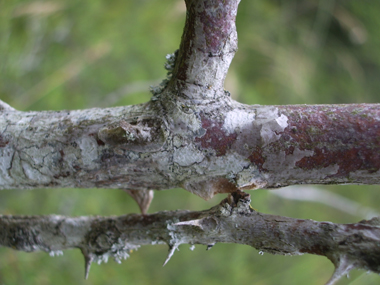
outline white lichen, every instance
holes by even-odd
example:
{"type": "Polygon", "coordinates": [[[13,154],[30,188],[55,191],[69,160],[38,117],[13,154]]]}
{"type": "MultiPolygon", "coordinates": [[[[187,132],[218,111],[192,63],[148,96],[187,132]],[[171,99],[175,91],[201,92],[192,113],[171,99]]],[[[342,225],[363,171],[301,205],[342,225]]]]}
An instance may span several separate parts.
{"type": "Polygon", "coordinates": [[[277,140],[282,136],[278,133],[285,131],[284,130],[288,125],[288,118],[283,114],[279,114],[278,108],[270,106],[262,107],[257,109],[257,114],[256,119],[253,123],[259,127],[260,127],[260,133],[263,145],[263,147],[277,140]]]}
{"type": "Polygon", "coordinates": [[[153,101],[158,100],[159,96],[165,89],[167,85],[172,77],[172,73],[174,69],[176,60],[178,54],[178,50],[177,49],[174,53],[166,55],[166,62],[164,65],[165,69],[168,71],[166,79],[165,79],[157,86],[150,86],[150,91],[153,95],[152,99],[153,101]]]}
{"type": "Polygon", "coordinates": [[[86,136],[88,137],[82,137],[77,140],[77,142],[81,150],[82,157],[82,161],[85,167],[87,167],[90,169],[96,168],[96,164],[93,163],[94,158],[98,158],[98,151],[96,139],[93,137],[86,136]]]}
{"type": "Polygon", "coordinates": [[[24,172],[27,178],[32,181],[36,183],[42,184],[46,184],[50,182],[51,180],[52,179],[48,176],[44,175],[38,170],[34,167],[29,164],[29,163],[25,161],[21,161],[21,164],[24,172]]]}
{"type": "Polygon", "coordinates": [[[102,262],[107,263],[109,258],[112,257],[117,263],[121,263],[121,260],[126,259],[130,256],[129,253],[134,250],[136,250],[141,246],[139,245],[132,244],[125,242],[123,242],[123,240],[119,238],[117,242],[112,245],[110,250],[100,255],[94,253],[94,257],[93,261],[98,263],[99,264],[104,263],[102,262]]]}
{"type": "Polygon", "coordinates": [[[63,251],[59,250],[55,251],[50,251],[49,254],[51,257],[58,256],[59,256],[63,255],[63,251]]]}
{"type": "Polygon", "coordinates": [[[195,163],[199,163],[200,162],[205,158],[204,154],[192,145],[190,145],[185,148],[177,149],[174,150],[173,157],[173,162],[174,162],[181,166],[189,166],[195,163]]]}
{"type": "Polygon", "coordinates": [[[227,135],[231,134],[236,132],[238,128],[241,128],[245,126],[241,124],[243,123],[241,122],[245,122],[247,125],[252,123],[255,119],[255,113],[251,112],[247,112],[243,110],[236,109],[227,113],[224,120],[223,128],[226,132],[227,135]]]}

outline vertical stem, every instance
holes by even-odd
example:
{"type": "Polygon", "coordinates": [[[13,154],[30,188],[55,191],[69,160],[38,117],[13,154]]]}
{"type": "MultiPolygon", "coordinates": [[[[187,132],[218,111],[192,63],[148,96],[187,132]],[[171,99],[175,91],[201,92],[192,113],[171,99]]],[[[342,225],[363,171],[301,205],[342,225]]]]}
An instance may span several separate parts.
{"type": "Polygon", "coordinates": [[[224,95],[223,88],[224,81],[230,64],[237,49],[237,35],[235,21],[238,5],[241,0],[186,0],[187,12],[186,22],[178,56],[174,70],[171,84],[184,95],[189,98],[214,98],[224,95]]]}

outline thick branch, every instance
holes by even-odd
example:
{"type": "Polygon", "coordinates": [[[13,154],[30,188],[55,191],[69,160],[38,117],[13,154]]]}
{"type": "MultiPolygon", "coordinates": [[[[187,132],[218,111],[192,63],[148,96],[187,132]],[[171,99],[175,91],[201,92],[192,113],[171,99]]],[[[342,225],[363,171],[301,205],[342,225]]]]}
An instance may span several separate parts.
{"type": "Polygon", "coordinates": [[[380,107],[376,104],[300,106],[247,106],[231,101],[213,104],[192,106],[172,104],[170,113],[153,103],[144,105],[106,109],[92,109],[80,111],[30,112],[6,111],[0,118],[0,153],[2,158],[0,165],[0,189],[22,188],[89,187],[136,189],[163,189],[182,187],[206,199],[212,197],[215,193],[232,192],[241,189],[272,188],[296,184],[356,183],[361,184],[380,184],[380,148],[379,144],[380,130],[380,107]]]}
{"type": "Polygon", "coordinates": [[[206,211],[199,212],[179,211],[158,213],[150,215],[131,215],[116,217],[89,217],[71,218],[60,216],[42,216],[24,217],[0,216],[0,223],[2,230],[0,234],[0,245],[28,252],[39,250],[47,251],[53,254],[59,251],[71,248],[80,248],[85,255],[87,261],[103,261],[113,256],[116,260],[128,257],[131,250],[147,244],[168,244],[172,251],[181,244],[197,244],[212,245],[216,243],[235,243],[249,245],[261,251],[275,254],[296,255],[307,253],[326,256],[334,263],[337,268],[359,268],[379,273],[380,263],[380,253],[378,244],[380,240],[380,224],[378,218],[353,224],[335,224],[328,222],[321,222],[288,218],[259,213],[250,208],[250,196],[242,192],[238,192],[223,201],[218,205],[206,211]]]}
{"type": "Polygon", "coordinates": [[[28,112],[10,111],[4,112],[0,118],[0,189],[18,189],[49,187],[76,187],[81,188],[94,187],[135,189],[170,188],[172,183],[168,183],[162,174],[155,172],[162,167],[151,166],[152,161],[160,161],[166,158],[168,154],[159,152],[163,147],[167,135],[164,118],[158,117],[157,113],[152,111],[149,104],[106,109],[93,109],[77,111],[42,112],[28,112]],[[153,180],[154,184],[147,185],[140,179],[144,176],[139,171],[145,171],[144,175],[153,180]],[[146,157],[140,157],[141,153],[145,153],[146,157]],[[157,174],[161,178],[152,178],[157,174]]]}

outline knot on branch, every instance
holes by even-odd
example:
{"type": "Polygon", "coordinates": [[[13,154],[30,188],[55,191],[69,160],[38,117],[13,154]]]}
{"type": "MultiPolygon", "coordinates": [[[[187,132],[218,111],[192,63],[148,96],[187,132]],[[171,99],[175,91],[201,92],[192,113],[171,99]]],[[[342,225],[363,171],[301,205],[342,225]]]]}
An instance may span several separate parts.
{"type": "Polygon", "coordinates": [[[166,130],[164,121],[160,118],[144,118],[142,119],[132,120],[128,122],[124,120],[114,124],[101,128],[98,132],[98,136],[100,140],[107,144],[129,150],[136,151],[157,151],[162,147],[166,139],[166,130]]]}
{"type": "Polygon", "coordinates": [[[229,216],[233,214],[244,215],[252,213],[255,210],[251,207],[250,202],[251,202],[250,195],[250,194],[244,192],[239,190],[236,191],[228,195],[228,197],[220,202],[222,214],[223,215],[229,216]]]}

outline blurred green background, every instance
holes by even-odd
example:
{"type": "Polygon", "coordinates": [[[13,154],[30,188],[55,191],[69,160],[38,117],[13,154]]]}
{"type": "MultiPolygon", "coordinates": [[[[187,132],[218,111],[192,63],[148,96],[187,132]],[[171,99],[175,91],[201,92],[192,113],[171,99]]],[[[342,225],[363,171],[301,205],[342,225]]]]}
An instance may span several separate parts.
{"type": "MultiPolygon", "coordinates": [[[[163,67],[165,56],[178,48],[185,17],[185,8],[183,0],[134,0],[32,1],[6,0],[0,2],[0,99],[20,110],[53,110],[116,106],[140,103],[150,99],[149,86],[157,84],[166,74],[163,67]]],[[[226,87],[235,99],[248,104],[301,104],[379,102],[380,79],[380,1],[348,1],[244,0],[240,4],[237,22],[239,47],[226,81],[226,87]]],[[[63,256],[51,257],[46,253],[30,253],[18,252],[5,248],[0,248],[0,284],[240,284],[324,284],[332,274],[333,266],[326,258],[306,255],[293,257],[261,255],[254,249],[247,246],[228,244],[218,244],[207,253],[204,246],[197,246],[193,252],[184,244],[166,266],[162,268],[167,252],[167,246],[147,246],[140,249],[120,265],[111,260],[106,264],[92,265],[89,280],[83,281],[84,263],[79,250],[66,251],[63,256]]],[[[47,189],[27,191],[0,191],[0,214],[117,215],[138,212],[137,206],[123,191],[104,189],[47,189]]],[[[294,217],[345,223],[356,222],[364,218],[366,210],[380,211],[378,186],[358,186],[348,185],[319,188],[341,196],[334,197],[344,205],[339,209],[333,205],[327,206],[325,201],[332,201],[325,192],[320,192],[321,203],[285,199],[277,195],[281,190],[251,192],[253,201],[252,206],[262,212],[294,217]],[[346,199],[351,199],[366,209],[358,211],[346,199]]],[[[211,207],[225,197],[221,194],[207,202],[181,189],[155,192],[155,198],[149,212],[180,209],[201,210],[211,207]]],[[[380,276],[355,270],[338,284],[380,284],[380,276]]]]}

